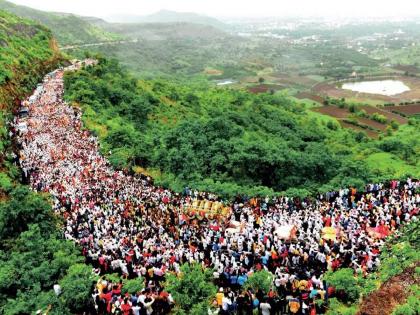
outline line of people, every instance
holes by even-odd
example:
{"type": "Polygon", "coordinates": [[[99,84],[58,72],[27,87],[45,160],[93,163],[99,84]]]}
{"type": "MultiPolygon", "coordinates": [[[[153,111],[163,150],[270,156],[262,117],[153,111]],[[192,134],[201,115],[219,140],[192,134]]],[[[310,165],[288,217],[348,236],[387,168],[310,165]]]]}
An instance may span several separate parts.
{"type": "Polygon", "coordinates": [[[118,272],[126,279],[145,278],[144,290],[130,295],[121,295],[121,285],[101,279],[93,294],[98,313],[166,314],[175,302],[163,286],[166,273],[179,271],[183,263],[199,263],[205,268],[214,268],[214,281],[222,288],[215,303],[216,310],[221,314],[248,314],[252,308],[260,308],[263,315],[286,312],[308,314],[315,308],[313,300],[328,297],[328,289],[322,278],[325,271],[345,267],[354,268],[355,272],[366,274],[378,267],[380,249],[385,237],[417,216],[420,197],[416,191],[420,186],[418,181],[408,179],[402,182],[368,185],[365,192],[348,189],[328,193],[311,200],[298,200],[286,197],[256,198],[237,197],[230,205],[231,215],[221,219],[199,221],[186,215],[184,211],[195,199],[218,200],[217,195],[189,190],[179,194],[155,185],[150,177],[113,169],[105,157],[100,154],[100,145],[95,137],[83,128],[80,109],[63,102],[63,72],[79,69],[83,64],[77,64],[68,69],[59,69],[47,75],[37,93],[22,104],[30,110],[27,118],[16,117],[14,122],[16,138],[20,146],[19,163],[34,190],[48,192],[52,195],[54,211],[65,218],[64,235],[83,247],[83,254],[95,273],[102,275],[118,272]],[[242,292],[241,288],[251,273],[264,269],[274,274],[273,289],[269,292],[242,292]],[[293,226],[294,234],[285,237],[275,232],[286,226],[293,226]],[[331,228],[333,234],[328,237],[324,235],[324,228],[331,228]],[[28,126],[24,130],[17,128],[23,122],[28,126]],[[231,229],[233,221],[241,228],[231,229]]]}

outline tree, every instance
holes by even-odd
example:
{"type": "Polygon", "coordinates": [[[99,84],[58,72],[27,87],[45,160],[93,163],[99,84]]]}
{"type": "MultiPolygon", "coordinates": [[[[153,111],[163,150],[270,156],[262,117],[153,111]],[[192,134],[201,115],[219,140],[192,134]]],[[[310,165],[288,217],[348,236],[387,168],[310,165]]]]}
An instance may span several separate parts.
{"type": "Polygon", "coordinates": [[[328,284],[334,287],[338,295],[342,300],[347,301],[354,302],[359,298],[361,290],[358,284],[357,278],[354,275],[353,269],[349,268],[344,268],[334,272],[327,272],[324,277],[328,284]]]}
{"type": "MultiPolygon", "coordinates": [[[[212,283],[212,270],[206,268],[204,271],[200,264],[185,264],[181,266],[181,273],[178,275],[174,274],[170,274],[167,276],[166,287],[167,291],[173,295],[177,308],[177,312],[180,314],[194,314],[193,312],[200,310],[200,311],[205,310],[209,307],[211,298],[215,296],[217,290],[216,286],[212,283]]],[[[203,313],[194,313],[198,315],[203,313]]]]}
{"type": "Polygon", "coordinates": [[[62,293],[61,295],[65,302],[65,304],[73,313],[77,313],[90,308],[92,303],[91,293],[96,277],[92,275],[92,268],[84,264],[75,264],[70,267],[66,276],[61,279],[59,283],[62,289],[62,293]]]}
{"type": "Polygon", "coordinates": [[[139,277],[134,279],[124,280],[123,281],[122,293],[125,294],[125,293],[134,294],[141,291],[144,287],[144,282],[143,278],[139,277]]]}
{"type": "Polygon", "coordinates": [[[46,199],[40,195],[32,193],[26,186],[16,186],[10,193],[10,198],[8,201],[0,203],[0,238],[9,238],[15,236],[24,231],[27,230],[29,224],[34,223],[39,223],[42,231],[50,231],[52,228],[52,224],[55,219],[52,214],[50,205],[46,199]]]}
{"type": "Polygon", "coordinates": [[[250,275],[245,284],[245,288],[255,290],[253,291],[261,290],[266,293],[268,293],[272,285],[273,279],[273,275],[271,272],[264,270],[260,270],[262,271],[257,271],[250,275]]]}

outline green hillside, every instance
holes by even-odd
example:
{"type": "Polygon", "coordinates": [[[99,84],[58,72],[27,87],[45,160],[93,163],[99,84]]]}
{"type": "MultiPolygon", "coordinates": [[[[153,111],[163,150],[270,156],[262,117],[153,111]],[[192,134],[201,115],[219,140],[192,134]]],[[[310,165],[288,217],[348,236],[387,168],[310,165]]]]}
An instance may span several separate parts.
{"type": "Polygon", "coordinates": [[[362,187],[365,183],[391,177],[420,176],[417,156],[420,148],[418,126],[416,122],[379,141],[368,139],[364,133],[357,133],[341,128],[335,120],[312,114],[301,104],[292,101],[282,93],[254,95],[242,90],[220,89],[201,81],[180,83],[174,80],[158,80],[138,82],[115,62],[102,59],[98,66],[75,73],[66,74],[66,99],[79,103],[85,108],[85,124],[97,133],[102,141],[103,152],[113,151],[109,159],[118,167],[140,166],[148,169],[162,183],[178,191],[188,185],[198,188],[232,196],[239,192],[253,194],[259,193],[264,194],[289,190],[289,194],[306,194],[351,185],[362,187]],[[392,172],[387,163],[370,167],[385,154],[405,167],[392,172]],[[405,140],[407,144],[401,142],[401,134],[405,140]]]}
{"type": "Polygon", "coordinates": [[[120,39],[118,35],[107,32],[98,27],[91,24],[87,21],[75,15],[71,14],[53,13],[40,11],[24,6],[16,5],[7,1],[0,0],[0,9],[2,9],[22,17],[31,19],[37,21],[51,29],[55,37],[58,41],[60,45],[91,43],[120,39]]]}
{"type": "Polygon", "coordinates": [[[57,61],[60,57],[56,43],[50,31],[44,27],[31,21],[17,17],[4,11],[0,10],[0,100],[1,108],[7,107],[11,99],[29,91],[29,89],[36,85],[41,77],[41,71],[55,66],[57,61]]]}

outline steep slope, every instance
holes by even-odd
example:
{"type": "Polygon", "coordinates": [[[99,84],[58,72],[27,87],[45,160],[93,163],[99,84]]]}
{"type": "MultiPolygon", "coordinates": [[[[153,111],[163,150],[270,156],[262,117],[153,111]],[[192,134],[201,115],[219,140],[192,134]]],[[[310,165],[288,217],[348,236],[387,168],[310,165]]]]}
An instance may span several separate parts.
{"type": "Polygon", "coordinates": [[[91,43],[119,39],[119,36],[105,31],[99,27],[92,24],[88,21],[82,18],[72,14],[54,13],[40,11],[24,6],[16,5],[7,1],[0,0],[0,9],[2,9],[22,17],[32,19],[46,26],[52,30],[60,45],[74,44],[91,43]]]}
{"type": "Polygon", "coordinates": [[[15,98],[20,98],[31,90],[36,84],[45,72],[57,65],[62,58],[58,50],[57,44],[50,31],[44,27],[28,20],[19,18],[0,9],[0,109],[10,108],[15,98]]]}

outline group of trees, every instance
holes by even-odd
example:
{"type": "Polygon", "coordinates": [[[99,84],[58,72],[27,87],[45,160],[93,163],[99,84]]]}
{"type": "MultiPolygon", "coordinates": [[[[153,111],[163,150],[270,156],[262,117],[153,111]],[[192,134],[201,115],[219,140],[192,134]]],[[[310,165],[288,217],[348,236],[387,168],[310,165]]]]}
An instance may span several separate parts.
{"type": "Polygon", "coordinates": [[[350,165],[348,152],[332,151],[327,143],[334,131],[308,115],[302,106],[294,103],[281,94],[265,94],[255,95],[242,91],[213,88],[202,82],[181,85],[169,80],[142,81],[138,83],[114,61],[101,59],[99,65],[65,76],[66,99],[81,104],[85,111],[84,120],[87,126],[99,135],[104,154],[111,153],[109,158],[117,167],[129,167],[137,165],[151,169],[158,169],[164,173],[158,179],[179,191],[187,185],[220,193],[256,192],[250,187],[259,187],[262,194],[286,190],[293,187],[310,191],[329,182],[350,165]]]}

